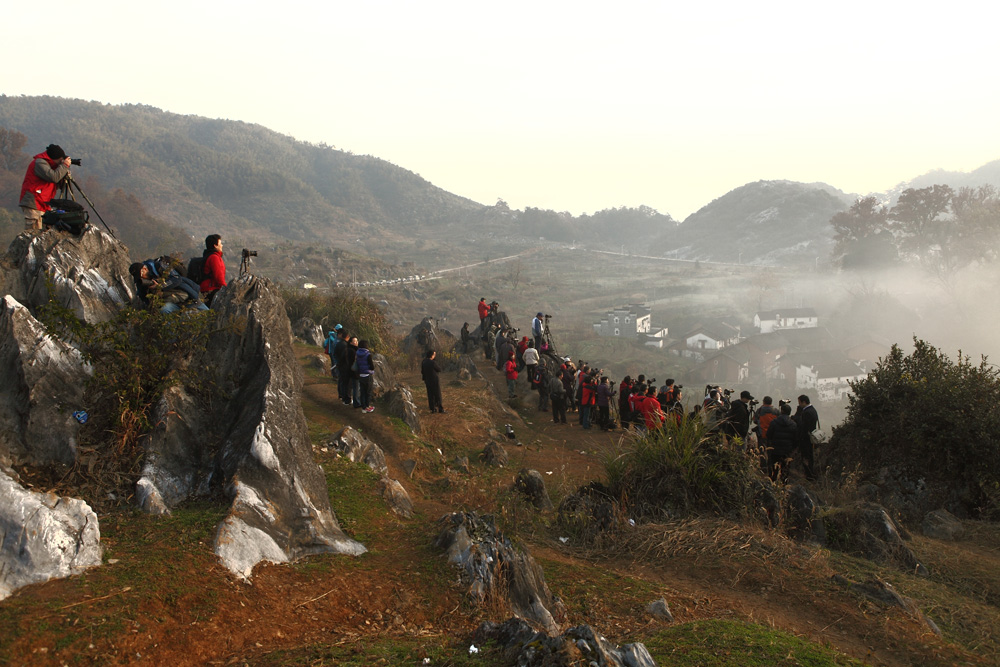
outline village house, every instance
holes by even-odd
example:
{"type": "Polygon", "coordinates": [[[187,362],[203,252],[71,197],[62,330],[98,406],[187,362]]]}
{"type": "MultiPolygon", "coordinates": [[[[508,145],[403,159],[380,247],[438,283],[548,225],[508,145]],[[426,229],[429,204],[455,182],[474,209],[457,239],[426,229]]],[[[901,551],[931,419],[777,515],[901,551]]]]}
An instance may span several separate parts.
{"type": "Polygon", "coordinates": [[[631,304],[625,307],[613,309],[599,322],[593,324],[595,333],[603,337],[617,337],[637,339],[647,345],[662,347],[667,333],[667,329],[651,329],[651,312],[648,307],[638,304],[631,304]]]}
{"type": "Polygon", "coordinates": [[[818,316],[813,308],[787,308],[778,310],[757,312],[754,317],[754,325],[762,334],[785,329],[796,329],[813,328],[818,326],[818,316]]]}
{"type": "Polygon", "coordinates": [[[739,326],[723,320],[716,320],[697,324],[693,327],[676,343],[669,348],[670,353],[687,358],[703,361],[709,357],[713,352],[738,344],[741,339],[739,326]]]}

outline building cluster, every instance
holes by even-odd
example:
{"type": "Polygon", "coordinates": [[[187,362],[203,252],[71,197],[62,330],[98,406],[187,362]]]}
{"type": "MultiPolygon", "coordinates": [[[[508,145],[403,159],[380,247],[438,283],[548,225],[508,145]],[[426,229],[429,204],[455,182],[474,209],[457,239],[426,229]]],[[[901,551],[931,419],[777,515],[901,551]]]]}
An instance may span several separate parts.
{"type": "Polygon", "coordinates": [[[864,378],[880,357],[890,352],[890,343],[873,336],[860,334],[850,339],[835,338],[822,324],[813,308],[789,308],[755,313],[752,325],[732,318],[718,318],[678,324],[672,328],[681,334],[667,339],[667,328],[653,330],[649,308],[637,304],[610,311],[594,328],[599,335],[636,338],[644,343],[663,348],[669,353],[694,362],[695,366],[684,373],[688,382],[731,386],[751,384],[762,386],[784,385],[790,390],[812,392],[820,401],[834,401],[846,398],[850,391],[849,382],[864,378]]]}

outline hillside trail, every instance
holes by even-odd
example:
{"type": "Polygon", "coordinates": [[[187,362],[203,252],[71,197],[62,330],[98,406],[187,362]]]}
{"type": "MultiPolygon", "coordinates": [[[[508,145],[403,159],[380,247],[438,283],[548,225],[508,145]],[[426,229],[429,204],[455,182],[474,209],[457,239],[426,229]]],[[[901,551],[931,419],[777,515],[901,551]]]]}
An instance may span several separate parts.
{"type": "MultiPolygon", "coordinates": [[[[359,428],[384,447],[391,475],[404,482],[419,516],[432,522],[442,515],[462,509],[492,510],[496,497],[511,486],[516,472],[523,468],[541,471],[555,503],[584,484],[603,480],[603,460],[625,445],[629,436],[620,431],[582,430],[576,412],[567,414],[568,425],[552,423],[551,415],[537,410],[537,393],[522,392],[517,418],[505,414],[493,415],[497,422],[484,421],[481,395],[502,396],[506,391],[502,373],[485,364],[481,370],[486,378],[460,382],[449,379],[454,373],[441,373],[445,414],[429,414],[425,391],[417,370],[397,372],[397,381],[410,387],[420,414],[423,437],[449,445],[440,449],[442,462],[450,463],[455,454],[468,454],[474,480],[485,486],[478,493],[452,494],[422,491],[420,487],[436,488],[433,475],[421,475],[419,469],[408,480],[400,459],[409,455],[379,413],[363,414],[337,402],[335,384],[327,377],[310,377],[305,388],[307,399],[329,410],[333,422],[359,428]],[[511,456],[506,474],[488,475],[475,465],[475,455],[490,439],[492,429],[511,456]],[[503,439],[505,423],[512,423],[516,437],[514,441],[503,439]]],[[[525,539],[534,557],[582,570],[598,568],[618,578],[642,579],[659,592],[644,602],[665,596],[677,622],[714,618],[733,618],[782,629],[815,642],[828,644],[849,655],[887,665],[908,665],[928,656],[913,653],[905,636],[927,632],[909,617],[894,617],[879,625],[860,608],[858,600],[829,581],[834,571],[824,564],[789,567],[705,556],[704,550],[657,560],[615,548],[600,550],[558,541],[558,536],[535,533],[525,539]]],[[[588,621],[617,642],[630,641],[658,624],[634,601],[624,605],[608,590],[608,603],[597,602],[583,620],[578,610],[568,609],[571,623],[588,621]]],[[[430,528],[425,532],[429,540],[435,532],[430,528]]]]}

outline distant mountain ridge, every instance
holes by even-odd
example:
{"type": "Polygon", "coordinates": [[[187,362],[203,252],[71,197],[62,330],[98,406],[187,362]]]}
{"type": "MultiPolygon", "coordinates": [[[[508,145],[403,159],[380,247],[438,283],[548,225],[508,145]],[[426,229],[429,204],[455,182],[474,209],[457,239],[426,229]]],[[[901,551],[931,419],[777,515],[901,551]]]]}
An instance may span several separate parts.
{"type": "MultiPolygon", "coordinates": [[[[147,214],[197,237],[208,228],[230,236],[276,242],[321,243],[342,247],[358,238],[380,238],[404,247],[415,239],[445,242],[487,238],[518,243],[542,239],[693,260],[784,265],[827,260],[832,245],[829,219],[858,198],[827,184],[768,181],[746,184],[712,201],[679,224],[669,215],[645,206],[613,208],[582,216],[537,209],[511,210],[501,201],[488,206],[442,190],[415,173],[375,157],[356,155],[324,145],[311,145],[254,124],[174,114],[144,105],[113,105],[52,97],[0,97],[0,127],[26,134],[28,156],[54,141],[85,161],[76,171],[79,179],[94,178],[105,188],[135,195],[147,214]]],[[[1000,159],[970,173],[930,172],[879,196],[893,203],[904,188],[946,182],[954,187],[1000,182],[1000,159]]],[[[16,201],[4,205],[16,210],[16,201]]]]}

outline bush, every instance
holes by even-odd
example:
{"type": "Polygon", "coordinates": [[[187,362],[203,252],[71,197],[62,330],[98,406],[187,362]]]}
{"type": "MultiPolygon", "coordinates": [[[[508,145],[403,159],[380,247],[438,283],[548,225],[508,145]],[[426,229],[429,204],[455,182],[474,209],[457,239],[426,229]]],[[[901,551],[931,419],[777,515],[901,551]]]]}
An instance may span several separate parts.
{"type": "Polygon", "coordinates": [[[741,441],[726,443],[706,430],[699,418],[685,418],[679,424],[668,418],[664,428],[633,440],[627,448],[605,462],[608,484],[612,497],[621,498],[637,515],[653,518],[699,511],[708,511],[724,514],[751,514],[762,477],[755,458],[745,452],[741,441]]]}
{"type": "Polygon", "coordinates": [[[913,478],[921,478],[942,487],[970,484],[972,511],[996,515],[999,509],[1000,470],[996,466],[1000,433],[1000,372],[984,358],[975,366],[960,351],[956,362],[927,343],[914,337],[914,351],[906,357],[895,344],[890,352],[865,379],[853,383],[845,422],[835,429],[830,448],[839,460],[860,465],[863,474],[873,473],[882,468],[899,469],[913,478]]]}
{"type": "Polygon", "coordinates": [[[321,293],[313,290],[282,288],[282,294],[290,321],[294,323],[305,316],[324,326],[324,335],[338,323],[361,340],[367,340],[372,351],[391,357],[397,355],[397,346],[389,323],[374,302],[351,288],[335,288],[328,292],[321,293]]]}

